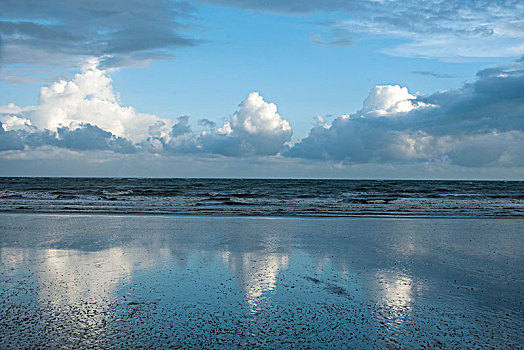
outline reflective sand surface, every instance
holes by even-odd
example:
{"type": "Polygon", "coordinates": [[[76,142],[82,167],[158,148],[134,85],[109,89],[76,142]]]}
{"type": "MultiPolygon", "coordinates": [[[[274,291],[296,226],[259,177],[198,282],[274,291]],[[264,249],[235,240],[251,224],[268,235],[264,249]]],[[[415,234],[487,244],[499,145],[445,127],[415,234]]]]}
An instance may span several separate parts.
{"type": "Polygon", "coordinates": [[[0,220],[0,348],[41,347],[55,348],[102,347],[194,347],[198,348],[267,347],[450,348],[494,347],[517,348],[523,345],[524,309],[524,220],[376,219],[294,219],[132,216],[67,216],[2,214],[0,220]]]}

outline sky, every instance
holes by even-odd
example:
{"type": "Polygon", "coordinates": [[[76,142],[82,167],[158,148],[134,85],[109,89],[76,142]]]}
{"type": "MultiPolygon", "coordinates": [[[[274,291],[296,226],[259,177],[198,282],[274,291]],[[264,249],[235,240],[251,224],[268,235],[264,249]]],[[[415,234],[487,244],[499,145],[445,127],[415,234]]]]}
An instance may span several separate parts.
{"type": "Polygon", "coordinates": [[[125,0],[103,1],[91,0],[3,0],[0,5],[0,176],[238,177],[293,178],[506,179],[524,180],[524,61],[524,5],[521,1],[309,0],[269,1],[239,0],[152,1],[125,0]]]}

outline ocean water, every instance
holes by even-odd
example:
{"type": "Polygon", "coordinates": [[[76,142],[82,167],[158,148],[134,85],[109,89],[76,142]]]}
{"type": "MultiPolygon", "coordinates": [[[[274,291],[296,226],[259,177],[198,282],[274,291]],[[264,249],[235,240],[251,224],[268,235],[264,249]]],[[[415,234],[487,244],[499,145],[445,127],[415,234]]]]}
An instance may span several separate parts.
{"type": "Polygon", "coordinates": [[[222,179],[76,178],[0,178],[0,211],[18,213],[161,214],[232,216],[332,217],[367,216],[404,217],[524,217],[524,181],[430,181],[368,180],[222,179]]]}

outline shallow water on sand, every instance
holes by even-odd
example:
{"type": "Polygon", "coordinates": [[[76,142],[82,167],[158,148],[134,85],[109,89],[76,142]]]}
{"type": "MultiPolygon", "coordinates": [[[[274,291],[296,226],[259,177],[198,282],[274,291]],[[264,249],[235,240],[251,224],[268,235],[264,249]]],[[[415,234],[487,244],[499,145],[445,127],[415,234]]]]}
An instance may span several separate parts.
{"type": "Polygon", "coordinates": [[[519,348],[523,345],[524,241],[524,220],[424,219],[297,219],[136,216],[78,216],[1,214],[0,222],[0,348],[43,347],[120,347],[275,348],[305,347],[360,348],[519,348]]]}

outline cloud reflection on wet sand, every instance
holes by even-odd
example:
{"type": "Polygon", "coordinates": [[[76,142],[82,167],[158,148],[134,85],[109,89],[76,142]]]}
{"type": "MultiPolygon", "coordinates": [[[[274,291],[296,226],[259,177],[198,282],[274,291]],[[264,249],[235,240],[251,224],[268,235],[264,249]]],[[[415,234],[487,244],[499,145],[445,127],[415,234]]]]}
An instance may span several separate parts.
{"type": "MultiPolygon", "coordinates": [[[[505,290],[497,290],[495,284],[467,266],[446,265],[446,254],[452,251],[441,238],[426,235],[428,223],[448,232],[446,240],[453,239],[453,230],[462,233],[461,222],[362,220],[289,220],[137,217],[126,219],[107,217],[77,217],[75,222],[90,225],[98,246],[89,245],[89,237],[57,236],[63,227],[74,228],[67,217],[40,216],[33,224],[31,236],[8,234],[21,224],[16,220],[2,222],[0,309],[1,347],[42,345],[52,347],[163,346],[230,347],[321,346],[328,344],[361,348],[415,346],[449,347],[480,344],[505,345],[518,344],[522,339],[519,329],[518,294],[522,283],[505,277],[519,273],[520,265],[490,264],[485,267],[497,279],[506,283],[505,290]],[[104,240],[107,227],[111,227],[111,239],[104,240]]],[[[514,229],[514,221],[498,221],[502,232],[514,229]]],[[[508,252],[506,262],[523,259],[508,252]]],[[[475,254],[483,253],[476,244],[475,254]]]]}

